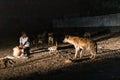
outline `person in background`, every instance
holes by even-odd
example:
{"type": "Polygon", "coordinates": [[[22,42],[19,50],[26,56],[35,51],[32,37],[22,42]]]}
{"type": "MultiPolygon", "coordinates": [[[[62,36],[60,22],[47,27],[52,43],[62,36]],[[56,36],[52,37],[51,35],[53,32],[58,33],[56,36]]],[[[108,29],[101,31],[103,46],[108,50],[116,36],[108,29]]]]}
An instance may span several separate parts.
{"type": "Polygon", "coordinates": [[[20,45],[19,43],[19,48],[23,49],[24,51],[25,52],[20,55],[23,56],[28,56],[30,53],[30,45],[29,38],[25,32],[22,32],[22,35],[19,40],[20,45]]]}

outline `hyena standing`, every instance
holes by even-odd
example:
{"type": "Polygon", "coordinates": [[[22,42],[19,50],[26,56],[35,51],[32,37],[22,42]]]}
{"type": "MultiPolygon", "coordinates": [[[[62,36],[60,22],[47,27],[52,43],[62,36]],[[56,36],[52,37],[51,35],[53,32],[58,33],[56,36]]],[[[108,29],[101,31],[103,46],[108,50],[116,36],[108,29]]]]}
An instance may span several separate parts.
{"type": "Polygon", "coordinates": [[[91,33],[89,32],[85,32],[84,35],[85,38],[91,38],[91,33]]]}
{"type": "Polygon", "coordinates": [[[48,45],[53,45],[54,41],[53,37],[53,33],[48,33],[48,45]]]}
{"type": "Polygon", "coordinates": [[[80,52],[80,58],[83,56],[81,55],[87,51],[89,51],[90,55],[91,54],[90,58],[94,59],[96,55],[97,50],[96,47],[97,49],[96,45],[91,39],[78,37],[74,36],[67,36],[65,37],[63,42],[66,43],[66,42],[71,44],[74,45],[75,49],[75,57],[73,58],[77,58],[78,53],[80,52]]]}

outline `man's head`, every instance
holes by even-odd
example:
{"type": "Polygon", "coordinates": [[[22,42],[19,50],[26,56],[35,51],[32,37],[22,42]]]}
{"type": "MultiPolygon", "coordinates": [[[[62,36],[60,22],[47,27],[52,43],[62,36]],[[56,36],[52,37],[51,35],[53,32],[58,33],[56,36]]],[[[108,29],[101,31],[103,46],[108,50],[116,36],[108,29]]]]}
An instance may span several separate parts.
{"type": "Polygon", "coordinates": [[[23,38],[27,37],[27,36],[26,32],[22,32],[22,36],[23,38]]]}

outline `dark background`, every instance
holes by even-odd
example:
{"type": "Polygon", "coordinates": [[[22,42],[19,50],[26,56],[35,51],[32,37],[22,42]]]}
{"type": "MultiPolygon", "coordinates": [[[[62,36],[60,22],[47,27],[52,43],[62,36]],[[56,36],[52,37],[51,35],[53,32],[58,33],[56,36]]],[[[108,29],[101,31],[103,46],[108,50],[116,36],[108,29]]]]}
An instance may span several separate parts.
{"type": "MultiPolygon", "coordinates": [[[[115,14],[120,12],[120,0],[0,0],[0,43],[1,55],[3,55],[9,53],[9,50],[12,51],[12,48],[19,44],[19,38],[21,34],[22,31],[27,31],[25,32],[30,33],[29,35],[41,33],[45,31],[52,31],[56,33],[55,36],[55,41],[63,42],[64,35],[62,34],[79,35],[83,35],[85,31],[96,33],[91,36],[100,36],[105,34],[110,33],[110,31],[104,27],[102,26],[98,28],[89,27],[89,28],[85,27],[75,28],[76,27],[69,28],[71,27],[64,28],[64,27],[59,29],[54,27],[53,28],[52,20],[55,19],[59,19],[79,17],[96,16],[106,15],[111,14],[115,14]],[[4,54],[2,50],[2,48],[5,52],[4,54]],[[100,29],[102,28],[106,30],[104,30],[100,29]]],[[[90,61],[89,63],[83,60],[82,64],[80,60],[80,65],[75,63],[75,66],[70,66],[63,69],[52,71],[54,72],[49,72],[49,69],[47,74],[39,75],[39,71],[39,70],[34,69],[38,72],[30,73],[30,75],[28,75],[28,79],[26,76],[20,77],[16,77],[15,80],[18,79],[22,79],[20,80],[27,79],[29,80],[34,79],[43,79],[41,80],[48,79],[75,79],[90,79],[92,78],[93,80],[100,79],[108,79],[112,80],[111,78],[118,80],[120,79],[119,74],[119,69],[120,71],[119,64],[120,66],[119,60],[120,62],[119,55],[120,51],[115,52],[110,50],[111,51],[104,52],[104,44],[102,54],[107,53],[113,54],[109,56],[107,55],[101,59],[99,59],[93,62],[90,61]],[[73,70],[71,69],[75,69],[75,71],[73,70]],[[113,53],[118,53],[116,54],[113,53]],[[115,56],[117,57],[112,57],[115,56]]],[[[98,41],[106,40],[111,37],[115,36],[113,33],[112,35],[105,37],[101,38],[98,41]]],[[[33,62],[37,60],[37,59],[33,60],[31,61],[33,62]]],[[[21,66],[24,65],[24,63],[19,65],[21,66]]],[[[54,55],[53,58],[49,58],[54,60],[54,55]]],[[[42,59],[46,59],[44,56],[42,59]]],[[[38,58],[39,61],[42,58],[38,58]]],[[[10,79],[8,75],[9,80],[13,78],[11,78],[10,79]]],[[[9,70],[12,68],[8,68],[9,70]]],[[[110,43],[115,44],[111,42],[110,42],[110,43]]],[[[105,45],[108,44],[107,42],[105,45]]],[[[46,69],[45,72],[47,72],[46,69]]],[[[52,64],[55,62],[51,63],[52,64]]]]}
{"type": "Polygon", "coordinates": [[[15,33],[23,31],[34,32],[40,32],[42,28],[43,29],[52,29],[52,20],[55,19],[60,19],[65,17],[70,18],[88,16],[106,15],[108,14],[119,13],[120,11],[120,0],[0,0],[0,31],[2,34],[15,33]]]}

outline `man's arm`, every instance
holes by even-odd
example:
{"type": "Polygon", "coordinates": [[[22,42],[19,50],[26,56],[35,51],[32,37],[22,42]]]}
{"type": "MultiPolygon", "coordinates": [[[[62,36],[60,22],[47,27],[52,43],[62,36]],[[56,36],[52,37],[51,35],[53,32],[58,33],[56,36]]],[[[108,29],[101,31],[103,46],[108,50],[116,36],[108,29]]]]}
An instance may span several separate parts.
{"type": "Polygon", "coordinates": [[[22,48],[23,48],[22,39],[22,37],[20,37],[19,42],[19,47],[22,48]]]}

